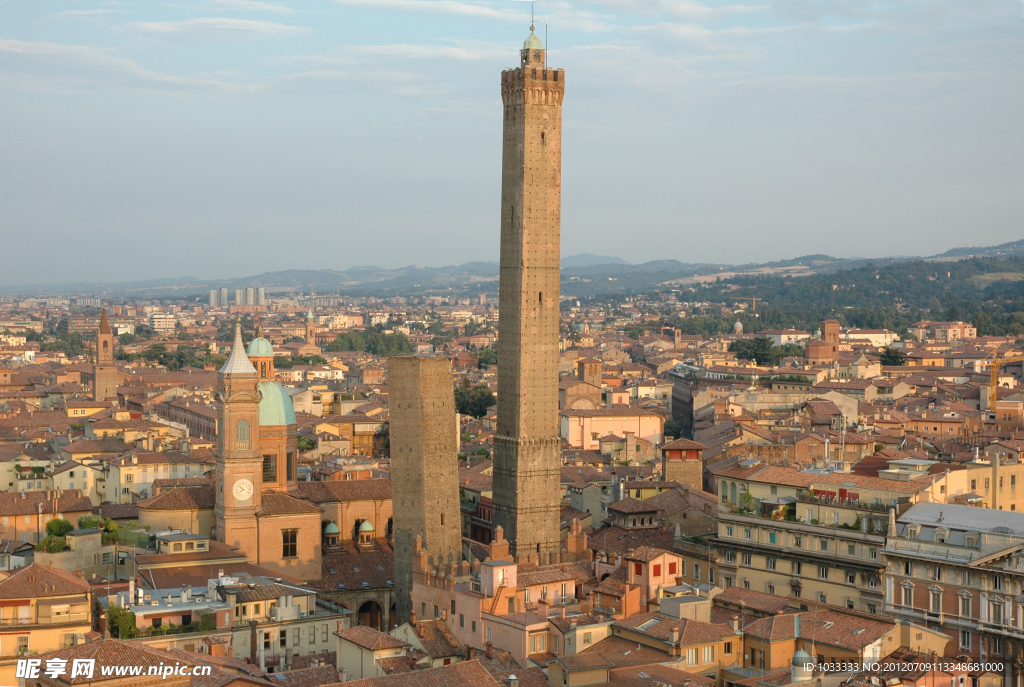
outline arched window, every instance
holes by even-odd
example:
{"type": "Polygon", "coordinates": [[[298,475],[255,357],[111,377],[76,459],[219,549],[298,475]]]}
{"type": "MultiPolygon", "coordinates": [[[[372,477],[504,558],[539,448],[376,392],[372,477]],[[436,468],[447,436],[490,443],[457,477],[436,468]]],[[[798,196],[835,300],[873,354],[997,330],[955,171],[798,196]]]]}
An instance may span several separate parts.
{"type": "Polygon", "coordinates": [[[241,449],[248,449],[250,446],[250,423],[246,420],[242,419],[236,423],[236,448],[241,449]]]}
{"type": "Polygon", "coordinates": [[[104,340],[102,343],[102,346],[104,351],[108,350],[109,345],[108,341],[104,340]]]}

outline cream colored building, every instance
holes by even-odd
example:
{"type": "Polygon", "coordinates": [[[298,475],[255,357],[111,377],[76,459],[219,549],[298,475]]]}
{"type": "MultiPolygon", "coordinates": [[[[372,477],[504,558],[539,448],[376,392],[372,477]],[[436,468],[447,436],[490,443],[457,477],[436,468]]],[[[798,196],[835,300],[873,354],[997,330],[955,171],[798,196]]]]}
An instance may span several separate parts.
{"type": "Polygon", "coordinates": [[[758,460],[749,460],[715,473],[719,502],[718,536],[720,585],[725,588],[736,586],[783,596],[793,596],[870,613],[880,613],[884,602],[884,549],[890,508],[902,512],[916,502],[945,502],[946,475],[928,475],[929,461],[894,461],[876,477],[768,465],[758,460]]]}

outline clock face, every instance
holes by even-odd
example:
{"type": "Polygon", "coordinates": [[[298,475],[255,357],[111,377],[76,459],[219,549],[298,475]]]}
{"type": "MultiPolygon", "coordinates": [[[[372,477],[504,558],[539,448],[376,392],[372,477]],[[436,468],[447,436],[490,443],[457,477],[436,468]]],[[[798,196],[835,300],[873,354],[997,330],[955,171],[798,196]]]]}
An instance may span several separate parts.
{"type": "Polygon", "coordinates": [[[240,501],[245,501],[251,498],[253,491],[253,484],[247,479],[242,478],[236,481],[233,487],[233,494],[236,499],[240,501]]]}

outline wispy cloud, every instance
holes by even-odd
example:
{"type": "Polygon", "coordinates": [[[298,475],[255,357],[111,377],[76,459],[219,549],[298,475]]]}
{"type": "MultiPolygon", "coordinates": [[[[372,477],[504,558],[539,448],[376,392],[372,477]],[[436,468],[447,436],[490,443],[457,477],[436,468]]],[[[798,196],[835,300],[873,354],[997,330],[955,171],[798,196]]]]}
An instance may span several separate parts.
{"type": "Polygon", "coordinates": [[[435,45],[415,44],[353,45],[337,46],[330,54],[320,54],[285,56],[275,58],[272,63],[279,64],[353,64],[365,58],[390,58],[416,60],[427,59],[445,59],[467,61],[505,57],[509,57],[512,53],[507,45],[484,43],[469,45],[435,45]]]}
{"type": "Polygon", "coordinates": [[[215,9],[235,11],[263,12],[277,14],[296,14],[297,10],[288,6],[253,0],[209,0],[208,5],[215,9]]]}
{"type": "Polygon", "coordinates": [[[146,69],[130,59],[114,55],[103,49],[91,46],[0,39],[0,54],[6,55],[0,62],[0,80],[12,86],[30,90],[61,91],[85,87],[105,86],[117,89],[172,91],[212,91],[237,94],[253,92],[254,87],[222,80],[179,76],[146,69]]]}
{"type": "Polygon", "coordinates": [[[65,18],[70,19],[83,19],[96,18],[113,14],[122,13],[126,10],[104,9],[90,9],[88,10],[67,10],[47,15],[48,18],[55,19],[65,18]]]}
{"type": "Polygon", "coordinates": [[[274,36],[291,35],[309,31],[309,28],[274,22],[228,18],[196,18],[180,21],[139,21],[128,24],[129,28],[148,33],[161,35],[190,34],[207,34],[213,32],[224,32],[236,35],[261,38],[274,36]]]}

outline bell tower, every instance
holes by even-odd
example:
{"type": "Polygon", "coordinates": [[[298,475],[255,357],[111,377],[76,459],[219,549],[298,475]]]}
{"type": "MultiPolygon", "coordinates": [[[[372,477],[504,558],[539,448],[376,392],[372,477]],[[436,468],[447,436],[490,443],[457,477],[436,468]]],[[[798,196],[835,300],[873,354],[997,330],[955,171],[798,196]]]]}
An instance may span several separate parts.
{"type": "Polygon", "coordinates": [[[234,343],[229,358],[219,372],[216,398],[220,403],[218,443],[215,459],[217,488],[215,506],[217,529],[217,540],[247,553],[254,561],[258,538],[256,514],[261,508],[262,478],[262,459],[260,455],[258,373],[246,355],[240,324],[236,323],[234,343]]]}
{"type": "Polygon", "coordinates": [[[560,244],[561,121],[565,71],[547,68],[544,47],[532,29],[520,52],[520,67],[502,71],[503,131],[499,305],[499,349],[497,430],[494,442],[493,496],[495,526],[501,526],[515,556],[534,554],[557,556],[560,548],[560,441],[558,436],[560,244]]]}
{"type": "Polygon", "coordinates": [[[93,379],[93,401],[103,401],[117,397],[117,369],[114,362],[114,337],[109,324],[105,307],[102,312],[96,340],[97,351],[93,379]]]}
{"type": "Polygon", "coordinates": [[[316,327],[314,315],[311,306],[307,313],[305,328],[305,339],[307,344],[316,345],[316,327]]]}

